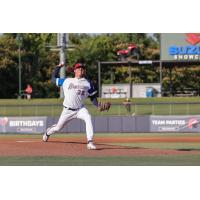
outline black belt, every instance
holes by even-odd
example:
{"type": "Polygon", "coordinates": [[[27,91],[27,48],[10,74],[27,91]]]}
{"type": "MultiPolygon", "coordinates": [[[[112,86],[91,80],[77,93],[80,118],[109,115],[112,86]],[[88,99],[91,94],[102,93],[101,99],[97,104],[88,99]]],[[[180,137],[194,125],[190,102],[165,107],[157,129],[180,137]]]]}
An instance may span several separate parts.
{"type": "Polygon", "coordinates": [[[69,107],[65,107],[64,105],[64,109],[65,108],[72,111],[76,111],[80,109],[81,108],[74,109],[69,107]]]}

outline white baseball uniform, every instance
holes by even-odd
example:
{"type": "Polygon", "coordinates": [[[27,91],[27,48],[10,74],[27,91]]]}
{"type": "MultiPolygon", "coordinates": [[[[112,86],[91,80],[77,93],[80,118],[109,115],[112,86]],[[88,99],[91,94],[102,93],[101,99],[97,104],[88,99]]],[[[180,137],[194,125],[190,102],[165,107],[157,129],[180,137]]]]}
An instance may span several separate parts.
{"type": "Polygon", "coordinates": [[[96,94],[97,92],[94,88],[93,86],[87,79],[83,78],[77,79],[79,78],[68,78],[64,79],[58,78],[56,80],[56,85],[58,86],[62,86],[63,88],[64,94],[64,98],[63,105],[64,107],[60,117],[58,123],[54,125],[47,129],[47,135],[50,135],[59,131],[71,120],[76,118],[84,120],[86,124],[86,132],[87,140],[89,141],[93,140],[93,127],[92,123],[91,116],[88,111],[83,104],[83,102],[88,96],[92,96],[96,94]]]}

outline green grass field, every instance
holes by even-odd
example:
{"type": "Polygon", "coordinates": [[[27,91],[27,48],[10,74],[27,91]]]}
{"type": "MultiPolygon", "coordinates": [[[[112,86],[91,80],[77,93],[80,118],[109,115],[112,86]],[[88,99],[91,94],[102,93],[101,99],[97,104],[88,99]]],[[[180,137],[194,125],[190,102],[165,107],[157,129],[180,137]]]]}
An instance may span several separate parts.
{"type": "Polygon", "coordinates": [[[187,155],[171,156],[165,155],[167,156],[146,156],[140,157],[136,156],[128,157],[129,156],[123,157],[119,156],[110,158],[111,157],[55,157],[5,157],[7,158],[0,157],[0,166],[200,166],[200,156],[198,155],[187,155]]]}
{"type": "MultiPolygon", "coordinates": [[[[100,112],[93,106],[89,100],[86,101],[86,106],[92,115],[133,115],[131,114],[140,115],[190,115],[188,114],[196,115],[200,114],[200,97],[170,97],[166,98],[165,97],[161,98],[132,98],[131,100],[132,104],[131,108],[131,112],[127,112],[127,111],[123,103],[125,99],[102,99],[102,101],[110,101],[112,104],[111,109],[107,112],[100,112]]],[[[29,101],[25,99],[18,100],[14,99],[7,99],[5,100],[0,100],[0,114],[3,116],[59,116],[62,109],[62,105],[63,99],[33,99],[29,101]]]]}

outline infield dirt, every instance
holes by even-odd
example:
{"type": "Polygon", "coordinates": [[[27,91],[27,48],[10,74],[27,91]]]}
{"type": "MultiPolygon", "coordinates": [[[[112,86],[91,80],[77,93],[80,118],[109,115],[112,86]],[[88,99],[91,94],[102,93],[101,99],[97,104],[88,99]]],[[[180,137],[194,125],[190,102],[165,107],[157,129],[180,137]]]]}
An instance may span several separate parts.
{"type": "Polygon", "coordinates": [[[200,137],[169,137],[165,138],[157,136],[155,137],[146,137],[148,138],[140,137],[119,137],[115,138],[111,137],[96,137],[95,142],[98,150],[87,150],[85,141],[84,137],[74,137],[52,138],[47,142],[42,142],[40,138],[14,137],[5,137],[0,139],[0,156],[48,156],[69,156],[78,157],[82,156],[86,157],[125,156],[137,156],[160,155],[196,155],[200,154],[200,150],[188,151],[184,151],[168,149],[147,148],[123,146],[123,143],[146,143],[150,142],[159,143],[167,142],[172,143],[181,143],[200,142],[200,137]],[[117,144],[121,143],[122,145],[117,144]]]}

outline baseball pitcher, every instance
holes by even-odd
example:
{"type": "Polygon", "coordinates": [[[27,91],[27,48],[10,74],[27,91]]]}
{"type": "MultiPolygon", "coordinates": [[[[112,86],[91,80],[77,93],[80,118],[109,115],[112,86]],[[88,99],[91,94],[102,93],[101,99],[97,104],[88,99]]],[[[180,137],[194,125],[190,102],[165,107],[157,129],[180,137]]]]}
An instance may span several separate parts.
{"type": "Polygon", "coordinates": [[[96,147],[93,142],[93,127],[92,123],[91,116],[86,108],[82,102],[89,96],[93,104],[101,111],[109,110],[110,106],[109,102],[105,103],[101,102],[98,102],[97,97],[97,92],[91,82],[86,79],[85,76],[86,72],[85,65],[81,63],[76,63],[73,67],[74,72],[75,76],[74,78],[69,78],[61,79],[59,74],[60,70],[64,65],[63,63],[60,63],[55,69],[52,77],[57,86],[63,87],[64,95],[63,110],[59,119],[58,123],[52,126],[47,129],[43,136],[43,142],[47,142],[51,134],[58,132],[71,120],[77,118],[83,120],[86,124],[87,149],[95,151],[96,147]]]}

